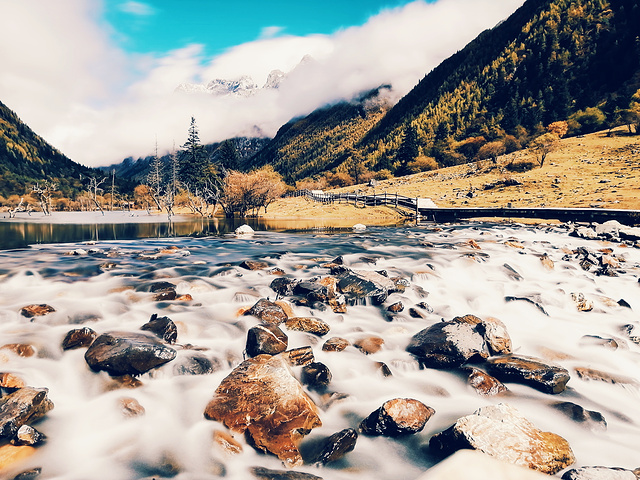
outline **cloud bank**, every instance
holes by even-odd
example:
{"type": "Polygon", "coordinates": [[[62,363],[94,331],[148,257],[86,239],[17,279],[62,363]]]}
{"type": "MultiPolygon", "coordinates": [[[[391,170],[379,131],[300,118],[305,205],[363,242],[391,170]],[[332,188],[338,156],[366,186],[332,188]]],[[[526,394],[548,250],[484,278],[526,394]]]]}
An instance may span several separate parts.
{"type": "MultiPolygon", "coordinates": [[[[17,2],[5,2],[0,20],[0,43],[5,46],[0,53],[0,100],[13,110],[35,131],[76,162],[92,166],[116,163],[129,156],[147,156],[154,150],[157,136],[159,151],[166,151],[185,142],[191,116],[195,116],[204,144],[259,130],[270,137],[291,118],[307,114],[321,106],[353,96],[382,84],[391,84],[397,97],[405,94],[426,74],[443,60],[463,47],[483,30],[494,26],[522,4],[524,0],[439,0],[433,4],[419,1],[372,16],[364,25],[341,30],[331,35],[283,36],[278,28],[266,25],[259,39],[232,48],[214,58],[204,58],[202,45],[189,45],[157,57],[127,54],[116,46],[114,32],[101,21],[101,0],[67,0],[60,2],[21,0],[17,2]],[[206,83],[217,78],[232,79],[249,74],[260,87],[274,68],[290,73],[278,90],[262,91],[248,98],[175,94],[174,90],[181,82],[206,83]],[[304,55],[310,55],[314,60],[299,65],[304,55]]],[[[149,14],[140,2],[127,2],[128,7],[137,14],[149,14]]]]}

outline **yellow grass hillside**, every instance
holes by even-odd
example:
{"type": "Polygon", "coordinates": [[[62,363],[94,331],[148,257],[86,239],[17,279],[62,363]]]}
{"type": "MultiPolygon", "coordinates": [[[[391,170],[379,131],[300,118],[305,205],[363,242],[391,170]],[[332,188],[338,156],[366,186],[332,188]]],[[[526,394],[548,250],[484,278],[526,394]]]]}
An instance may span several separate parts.
{"type": "MultiPolygon", "coordinates": [[[[626,135],[626,129],[618,128],[609,137],[606,131],[562,140],[558,150],[549,154],[543,166],[521,173],[509,171],[506,167],[509,163],[525,161],[537,162],[534,152],[523,150],[499,157],[497,165],[488,160],[382,181],[374,187],[360,185],[333,190],[337,193],[357,190],[363,194],[398,194],[411,197],[430,198],[440,207],[497,207],[510,205],[514,207],[594,207],[628,209],[640,209],[640,136],[626,135]]],[[[268,218],[290,217],[307,218],[343,218],[366,219],[397,218],[399,214],[389,207],[361,208],[343,204],[324,205],[302,198],[285,198],[269,206],[268,218]]]]}

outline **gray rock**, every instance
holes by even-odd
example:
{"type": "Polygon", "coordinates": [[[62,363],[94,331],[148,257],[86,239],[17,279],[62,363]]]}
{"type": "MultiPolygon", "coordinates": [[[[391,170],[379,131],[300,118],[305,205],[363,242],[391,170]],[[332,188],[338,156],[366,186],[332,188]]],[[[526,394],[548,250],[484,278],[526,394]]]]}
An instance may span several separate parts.
{"type": "Polygon", "coordinates": [[[606,420],[600,412],[587,410],[581,406],[571,402],[557,402],[550,404],[553,408],[561,412],[574,421],[595,430],[606,430],[607,426],[606,420]]]}
{"type": "Polygon", "coordinates": [[[502,381],[511,381],[531,386],[536,389],[546,393],[558,394],[564,391],[566,385],[570,378],[569,372],[565,369],[561,367],[544,363],[541,359],[526,356],[512,355],[503,355],[489,358],[487,361],[487,368],[490,374],[502,381]]]}
{"type": "Polygon", "coordinates": [[[458,419],[455,424],[446,430],[433,436],[429,443],[430,448],[446,456],[461,449],[469,449],[478,450],[501,461],[525,467],[552,475],[574,463],[575,457],[567,441],[556,434],[541,431],[512,407],[506,404],[498,404],[480,408],[473,414],[458,419]]]}
{"type": "Polygon", "coordinates": [[[174,322],[170,318],[165,316],[159,318],[157,314],[153,314],[148,322],[141,327],[141,330],[151,332],[168,343],[171,344],[175,343],[177,339],[177,328],[174,322]]]}
{"type": "Polygon", "coordinates": [[[76,329],[69,331],[63,340],[62,345],[63,350],[76,349],[76,348],[87,347],[92,343],[97,336],[96,332],[90,328],[86,327],[76,329]]]}
{"type": "Polygon", "coordinates": [[[347,428],[330,436],[314,442],[313,446],[307,450],[302,447],[301,452],[305,463],[323,465],[341,459],[355,448],[358,435],[355,429],[351,428],[347,428]]]}
{"type": "Polygon", "coordinates": [[[456,368],[473,358],[487,358],[489,354],[483,335],[485,329],[480,319],[469,315],[464,317],[457,317],[451,321],[437,323],[421,331],[413,336],[406,350],[416,356],[421,363],[428,367],[435,368],[456,368]]]}
{"type": "Polygon", "coordinates": [[[347,270],[338,276],[338,290],[347,297],[348,303],[354,304],[363,302],[365,303],[370,302],[376,305],[382,304],[386,299],[390,292],[396,291],[396,285],[392,280],[376,272],[360,270],[347,270]]]}
{"type": "Polygon", "coordinates": [[[101,335],[94,341],[85,354],[85,359],[92,370],[97,371],[103,370],[113,376],[132,375],[139,375],[168,362],[176,357],[176,351],[160,342],[156,337],[140,333],[126,332],[110,332],[101,335]]]}
{"type": "Polygon", "coordinates": [[[307,473],[286,470],[288,471],[268,469],[263,467],[253,467],[250,471],[255,478],[259,480],[322,480],[322,477],[307,473]]]}

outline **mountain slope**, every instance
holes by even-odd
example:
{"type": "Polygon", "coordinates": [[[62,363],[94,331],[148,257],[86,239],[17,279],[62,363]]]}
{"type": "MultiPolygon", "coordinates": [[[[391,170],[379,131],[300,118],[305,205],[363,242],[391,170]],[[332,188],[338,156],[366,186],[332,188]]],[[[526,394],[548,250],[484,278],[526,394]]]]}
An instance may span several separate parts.
{"type": "Polygon", "coordinates": [[[386,99],[390,86],[382,86],[350,102],[343,102],[314,111],[305,118],[295,119],[283,126],[268,145],[247,162],[244,168],[259,167],[269,163],[278,172],[282,174],[287,183],[292,183],[303,178],[312,176],[337,167],[347,159],[353,147],[361,141],[365,135],[384,115],[390,107],[386,99]]]}
{"type": "Polygon", "coordinates": [[[57,189],[61,191],[64,196],[70,197],[75,195],[82,187],[81,178],[96,174],[94,170],[74,162],[46,142],[21,121],[16,114],[0,101],[0,195],[7,197],[14,194],[23,195],[30,192],[32,185],[46,180],[57,184],[57,189]]]}
{"type": "Polygon", "coordinates": [[[479,135],[489,139],[503,136],[507,133],[522,135],[523,129],[531,133],[556,120],[563,120],[583,108],[599,106],[611,117],[616,107],[626,108],[630,97],[640,85],[640,41],[638,37],[640,9],[638,0],[529,0],[509,18],[493,29],[484,32],[461,51],[448,59],[430,73],[405,97],[390,112],[367,136],[362,145],[364,152],[376,160],[386,151],[396,151],[409,124],[415,129],[426,153],[442,137],[456,139],[479,135]]]}

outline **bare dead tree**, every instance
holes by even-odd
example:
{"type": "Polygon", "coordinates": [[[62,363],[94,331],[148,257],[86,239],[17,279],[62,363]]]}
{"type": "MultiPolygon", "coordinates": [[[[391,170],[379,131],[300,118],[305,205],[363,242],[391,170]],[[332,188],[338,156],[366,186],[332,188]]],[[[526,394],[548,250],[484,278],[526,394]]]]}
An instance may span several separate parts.
{"type": "Polygon", "coordinates": [[[100,211],[104,216],[104,211],[97,199],[98,191],[105,191],[99,186],[106,181],[107,177],[105,177],[99,180],[95,177],[90,177],[89,192],[91,199],[95,205],[100,211]]]}
{"type": "Polygon", "coordinates": [[[30,215],[31,211],[31,207],[30,205],[24,206],[24,199],[22,196],[18,205],[12,209],[8,210],[9,214],[9,218],[15,218],[15,215],[20,212],[24,212],[25,211],[30,215]]]}
{"type": "Polygon", "coordinates": [[[42,211],[45,216],[51,215],[51,198],[52,194],[56,187],[56,183],[45,181],[43,187],[38,183],[32,187],[32,191],[37,197],[42,211]]]}

